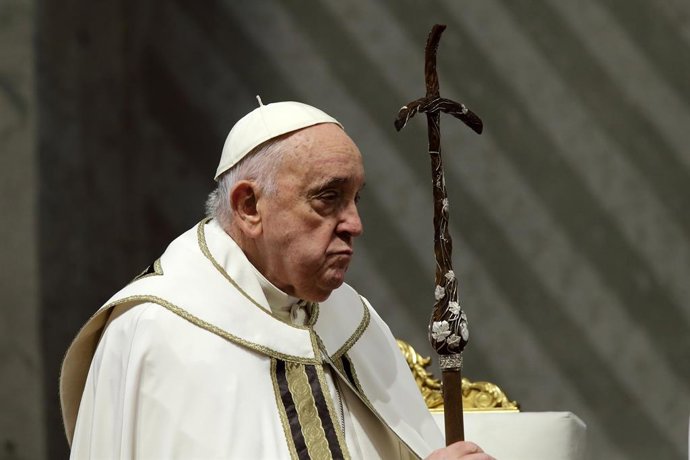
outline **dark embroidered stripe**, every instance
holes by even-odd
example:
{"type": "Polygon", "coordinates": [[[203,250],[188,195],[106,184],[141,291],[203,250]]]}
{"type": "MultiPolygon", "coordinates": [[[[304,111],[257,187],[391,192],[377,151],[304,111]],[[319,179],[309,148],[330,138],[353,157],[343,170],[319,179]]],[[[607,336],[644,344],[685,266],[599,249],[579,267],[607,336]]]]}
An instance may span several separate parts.
{"type": "Polygon", "coordinates": [[[276,360],[276,377],[280,391],[281,399],[285,409],[296,451],[299,459],[310,459],[310,458],[302,431],[293,397],[288,387],[285,362],[280,360],[276,360]]]}
{"type": "Polygon", "coordinates": [[[361,393],[361,389],[358,384],[353,372],[352,365],[347,355],[343,355],[341,359],[343,369],[348,379],[353,386],[361,393]]]}
{"type": "Polygon", "coordinates": [[[311,365],[305,365],[305,371],[306,371],[321,423],[324,430],[333,459],[343,459],[344,457],[342,450],[337,437],[336,429],[333,423],[333,419],[338,417],[335,413],[332,418],[328,409],[324,394],[324,390],[319,383],[317,372],[315,366],[311,365]]]}

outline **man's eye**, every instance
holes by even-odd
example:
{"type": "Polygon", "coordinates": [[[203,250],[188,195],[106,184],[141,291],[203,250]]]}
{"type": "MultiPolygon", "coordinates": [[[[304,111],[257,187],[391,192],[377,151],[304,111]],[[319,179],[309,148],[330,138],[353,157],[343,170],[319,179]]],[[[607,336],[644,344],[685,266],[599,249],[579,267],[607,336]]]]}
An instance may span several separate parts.
{"type": "Polygon", "coordinates": [[[338,199],[338,194],[335,192],[324,192],[318,196],[319,199],[330,202],[334,201],[338,199]]]}

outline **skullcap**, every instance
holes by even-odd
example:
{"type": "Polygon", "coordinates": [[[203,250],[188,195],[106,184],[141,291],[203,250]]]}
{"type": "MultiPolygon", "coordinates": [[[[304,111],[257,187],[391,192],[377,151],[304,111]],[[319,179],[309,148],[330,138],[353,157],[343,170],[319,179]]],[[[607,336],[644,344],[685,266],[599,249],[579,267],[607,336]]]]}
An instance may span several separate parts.
{"type": "Polygon", "coordinates": [[[333,123],[343,127],[337,120],[317,108],[301,103],[292,101],[271,103],[265,106],[257,95],[259,106],[239,120],[231,129],[226,139],[214,180],[218,180],[219,176],[231,168],[255,148],[265,142],[276,137],[307,127],[323,123],[333,123]]]}

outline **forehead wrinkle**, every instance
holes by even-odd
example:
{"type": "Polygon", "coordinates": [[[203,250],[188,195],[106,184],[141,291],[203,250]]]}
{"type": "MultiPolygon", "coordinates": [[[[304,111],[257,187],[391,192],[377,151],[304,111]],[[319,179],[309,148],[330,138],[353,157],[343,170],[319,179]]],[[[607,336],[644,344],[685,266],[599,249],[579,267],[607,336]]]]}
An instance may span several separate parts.
{"type": "MultiPolygon", "coordinates": [[[[349,176],[331,176],[323,179],[314,184],[313,189],[322,189],[332,187],[346,186],[352,183],[356,183],[356,178],[349,176]]],[[[358,191],[362,190],[366,184],[363,182],[358,191]]]]}

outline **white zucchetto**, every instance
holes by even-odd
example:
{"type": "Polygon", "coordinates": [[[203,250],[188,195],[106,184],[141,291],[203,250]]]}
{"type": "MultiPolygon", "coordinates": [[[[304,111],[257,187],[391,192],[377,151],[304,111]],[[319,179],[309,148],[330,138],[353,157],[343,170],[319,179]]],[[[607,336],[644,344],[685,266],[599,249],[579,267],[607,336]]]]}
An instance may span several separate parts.
{"type": "Polygon", "coordinates": [[[257,95],[260,106],[243,117],[233,126],[226,139],[214,180],[218,180],[219,176],[236,164],[256,147],[269,140],[284,134],[321,123],[333,123],[343,127],[337,120],[317,108],[301,103],[292,101],[271,103],[265,106],[257,95]]]}

